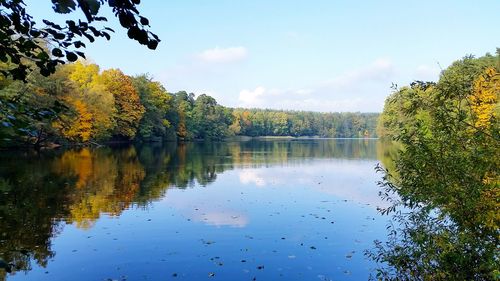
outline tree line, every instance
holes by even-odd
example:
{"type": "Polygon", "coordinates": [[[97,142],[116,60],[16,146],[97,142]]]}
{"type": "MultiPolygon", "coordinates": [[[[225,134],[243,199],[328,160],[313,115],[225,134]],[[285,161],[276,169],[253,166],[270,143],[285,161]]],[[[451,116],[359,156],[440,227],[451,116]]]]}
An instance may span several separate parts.
{"type": "Polygon", "coordinates": [[[309,136],[350,138],[355,137],[374,137],[378,114],[374,113],[325,113],[294,111],[230,108],[219,105],[213,97],[203,94],[198,96],[184,91],[170,93],[158,82],[146,75],[130,76],[117,69],[112,69],[101,71],[98,65],[82,61],[59,66],[53,75],[46,77],[34,71],[27,78],[27,82],[5,78],[0,78],[0,143],[4,145],[31,144],[39,147],[50,144],[87,143],[113,141],[203,140],[221,140],[233,136],[309,136]]]}

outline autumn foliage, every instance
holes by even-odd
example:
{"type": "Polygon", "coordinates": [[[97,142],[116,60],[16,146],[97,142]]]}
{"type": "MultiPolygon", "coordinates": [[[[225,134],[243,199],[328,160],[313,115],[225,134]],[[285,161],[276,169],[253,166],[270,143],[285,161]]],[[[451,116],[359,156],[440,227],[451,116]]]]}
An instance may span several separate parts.
{"type": "Polygon", "coordinates": [[[378,113],[327,113],[257,109],[228,108],[221,105],[212,97],[205,94],[196,95],[184,91],[169,93],[160,82],[152,80],[148,75],[129,76],[117,69],[101,70],[98,65],[85,61],[79,61],[58,67],[56,73],[49,77],[45,77],[35,72],[30,76],[27,83],[6,79],[0,80],[0,146],[29,144],[38,147],[56,144],[79,144],[100,143],[110,141],[135,141],[222,140],[234,136],[307,136],[353,138],[374,137],[378,113]]]}
{"type": "Polygon", "coordinates": [[[500,94],[500,74],[493,68],[489,68],[484,71],[484,73],[478,77],[474,84],[474,88],[473,93],[470,97],[471,108],[475,118],[474,126],[478,128],[489,128],[494,120],[498,115],[499,106],[498,105],[498,97],[500,94]]]}
{"type": "Polygon", "coordinates": [[[402,148],[396,153],[394,164],[386,165],[386,169],[379,167],[384,176],[380,184],[384,198],[394,203],[381,211],[385,214],[392,214],[398,223],[389,227],[389,237],[385,242],[377,241],[376,251],[368,254],[383,266],[377,271],[377,280],[499,280],[500,256],[497,248],[500,243],[500,123],[498,119],[500,86],[500,49],[495,56],[490,54],[477,58],[469,56],[455,62],[442,72],[437,82],[416,81],[410,85],[398,89],[387,99],[384,110],[379,120],[379,130],[384,136],[397,142],[402,148]]]}

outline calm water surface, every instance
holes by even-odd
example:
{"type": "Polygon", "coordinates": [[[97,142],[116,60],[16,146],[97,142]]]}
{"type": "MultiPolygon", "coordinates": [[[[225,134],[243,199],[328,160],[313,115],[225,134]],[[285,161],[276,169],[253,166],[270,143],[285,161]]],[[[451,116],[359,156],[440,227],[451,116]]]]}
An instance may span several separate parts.
{"type": "Polygon", "coordinates": [[[0,268],[0,279],[13,280],[366,280],[375,265],[364,257],[363,251],[372,247],[374,239],[384,239],[387,218],[377,214],[376,207],[384,204],[379,198],[376,183],[380,176],[373,171],[383,146],[375,140],[313,140],[285,141],[279,140],[204,144],[200,143],[154,145],[107,148],[60,150],[38,154],[25,152],[0,152],[0,263],[10,264],[11,274],[0,268]]]}

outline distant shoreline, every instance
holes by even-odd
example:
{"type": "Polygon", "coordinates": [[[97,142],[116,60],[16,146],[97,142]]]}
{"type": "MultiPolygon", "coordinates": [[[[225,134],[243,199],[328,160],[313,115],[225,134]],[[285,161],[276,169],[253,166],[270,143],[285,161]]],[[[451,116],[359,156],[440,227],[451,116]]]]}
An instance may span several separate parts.
{"type": "MultiPolygon", "coordinates": [[[[114,147],[124,145],[138,144],[142,145],[162,143],[195,143],[210,142],[214,143],[221,142],[243,142],[257,140],[269,141],[278,140],[289,141],[312,140],[376,140],[381,139],[377,137],[355,138],[333,138],[313,136],[298,136],[300,137],[288,136],[234,136],[221,140],[205,140],[201,139],[183,140],[171,140],[149,141],[109,141],[98,143],[93,142],[85,143],[70,143],[58,144],[54,143],[44,146],[39,147],[40,150],[50,150],[71,148],[84,147],[114,147]]],[[[0,151],[4,150],[17,150],[21,151],[30,150],[37,150],[32,145],[20,145],[18,146],[6,146],[0,147],[0,151]]]]}
{"type": "Polygon", "coordinates": [[[366,137],[358,138],[336,137],[330,137],[308,136],[301,136],[297,137],[291,136],[253,136],[255,137],[249,136],[233,136],[235,137],[230,137],[225,140],[226,141],[233,141],[256,140],[260,140],[258,139],[267,140],[359,140],[366,139],[375,140],[380,139],[377,137],[366,137]]]}

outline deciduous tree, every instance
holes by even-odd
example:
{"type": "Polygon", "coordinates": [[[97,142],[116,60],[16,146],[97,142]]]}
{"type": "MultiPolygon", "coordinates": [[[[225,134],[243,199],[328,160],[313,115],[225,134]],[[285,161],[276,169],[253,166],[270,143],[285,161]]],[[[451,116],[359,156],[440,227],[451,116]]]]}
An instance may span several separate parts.
{"type": "Polygon", "coordinates": [[[67,61],[74,62],[79,57],[86,58],[82,50],[87,45],[82,41],[94,42],[95,38],[103,37],[109,40],[112,29],[99,23],[108,21],[100,13],[102,6],[107,5],[118,19],[122,27],[126,29],[128,37],[135,40],[151,49],[155,49],[160,41],[156,35],[149,31],[149,20],[141,15],[136,7],[141,0],[51,0],[54,13],[67,14],[77,11],[83,12],[84,17],[77,20],[73,18],[67,20],[63,23],[55,23],[46,19],[42,19],[44,26],[40,27],[29,13],[23,0],[0,0],[0,61],[7,63],[9,67],[0,71],[3,76],[9,76],[16,80],[26,80],[28,72],[32,69],[31,62],[35,64],[41,74],[47,76],[55,72],[57,65],[63,64],[67,61]]]}

